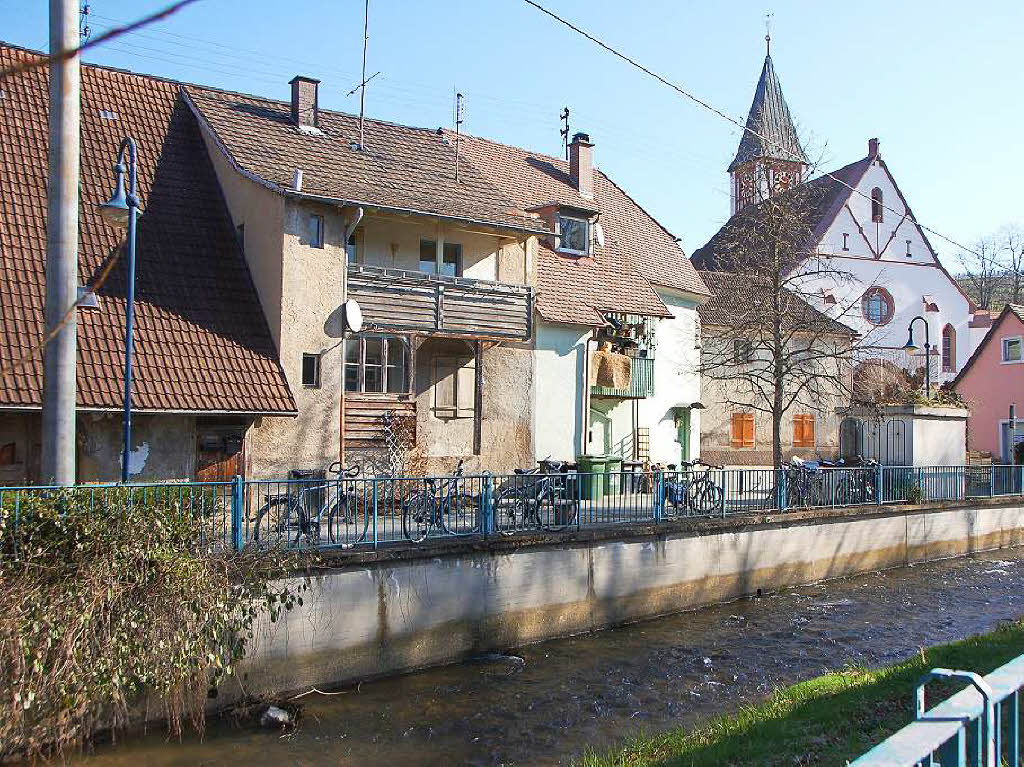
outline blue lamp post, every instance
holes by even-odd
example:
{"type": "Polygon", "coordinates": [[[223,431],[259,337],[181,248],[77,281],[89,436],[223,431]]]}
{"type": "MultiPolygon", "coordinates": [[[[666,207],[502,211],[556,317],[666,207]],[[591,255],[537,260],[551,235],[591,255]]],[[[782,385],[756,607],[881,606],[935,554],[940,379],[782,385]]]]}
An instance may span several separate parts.
{"type": "Polygon", "coordinates": [[[127,227],[127,277],[125,330],[123,439],[121,481],[125,484],[129,478],[129,459],[131,447],[133,333],[134,321],[135,265],[136,223],[139,205],[137,197],[136,178],[137,148],[133,138],[125,136],[119,147],[116,166],[116,185],[111,199],[99,206],[100,215],[109,223],[119,227],[127,227]],[[128,184],[126,192],[125,175],[128,171],[128,184]],[[125,162],[127,153],[127,167],[125,162]]]}
{"type": "Polygon", "coordinates": [[[925,336],[924,350],[925,356],[925,396],[930,399],[931,394],[930,379],[930,364],[931,366],[930,352],[931,348],[928,323],[923,316],[918,315],[912,319],[908,326],[908,342],[901,348],[906,352],[911,353],[918,350],[914,340],[914,323],[920,320],[924,326],[925,336]]]}

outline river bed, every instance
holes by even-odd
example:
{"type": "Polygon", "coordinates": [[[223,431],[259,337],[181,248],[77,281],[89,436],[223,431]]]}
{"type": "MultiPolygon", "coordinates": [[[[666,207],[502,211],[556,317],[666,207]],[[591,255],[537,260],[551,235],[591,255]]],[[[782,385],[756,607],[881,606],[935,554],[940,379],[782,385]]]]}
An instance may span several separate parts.
{"type": "Polygon", "coordinates": [[[878,666],[900,661],[925,647],[990,630],[1000,622],[1024,617],[1024,549],[1011,549],[970,558],[920,565],[802,587],[601,632],[527,646],[514,652],[515,658],[498,656],[360,685],[335,696],[307,695],[301,725],[291,734],[243,729],[222,721],[212,721],[204,741],[187,735],[181,742],[153,734],[98,748],[93,755],[75,762],[88,767],[187,765],[266,767],[282,765],[552,765],[569,763],[588,747],[604,751],[640,729],[653,733],[731,710],[764,697],[777,687],[851,665],[878,666]]]}

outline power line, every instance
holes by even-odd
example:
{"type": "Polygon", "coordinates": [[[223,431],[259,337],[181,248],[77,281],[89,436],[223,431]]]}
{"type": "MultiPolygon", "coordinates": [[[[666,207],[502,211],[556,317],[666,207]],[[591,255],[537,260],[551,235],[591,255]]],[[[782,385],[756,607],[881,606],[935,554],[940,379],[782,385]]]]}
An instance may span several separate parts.
{"type": "MultiPolygon", "coordinates": [[[[532,0],[523,1],[619,58],[682,95],[700,106],[759,139],[785,152],[789,151],[777,142],[763,135],[722,111],[713,105],[662,76],[571,22],[532,0]]],[[[978,255],[974,250],[963,245],[938,231],[919,222],[909,212],[903,213],[883,204],[884,208],[896,215],[904,215],[920,228],[973,255],[978,255]]],[[[871,200],[872,198],[831,173],[823,172],[824,176],[866,199],[871,200]]]]}

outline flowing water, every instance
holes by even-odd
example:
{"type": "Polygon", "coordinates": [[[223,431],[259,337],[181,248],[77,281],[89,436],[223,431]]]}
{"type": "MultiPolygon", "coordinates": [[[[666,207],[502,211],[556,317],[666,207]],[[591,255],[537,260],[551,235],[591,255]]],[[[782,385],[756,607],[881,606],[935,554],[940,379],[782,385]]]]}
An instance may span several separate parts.
{"type": "Polygon", "coordinates": [[[81,763],[90,767],[133,765],[352,765],[563,764],[589,747],[604,750],[641,729],[653,732],[732,710],[764,697],[775,688],[849,665],[881,666],[902,660],[924,647],[995,628],[1000,621],[1024,617],[1024,548],[924,565],[803,587],[606,631],[529,646],[515,652],[517,657],[498,656],[371,683],[328,697],[308,694],[301,725],[289,735],[213,723],[204,742],[187,736],[181,743],[152,734],[102,748],[81,763]]]}

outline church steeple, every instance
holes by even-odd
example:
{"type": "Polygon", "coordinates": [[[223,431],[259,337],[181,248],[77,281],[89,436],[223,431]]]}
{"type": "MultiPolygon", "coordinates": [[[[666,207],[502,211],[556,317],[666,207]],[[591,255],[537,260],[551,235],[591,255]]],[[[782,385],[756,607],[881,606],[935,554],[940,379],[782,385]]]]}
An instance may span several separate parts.
{"type": "Polygon", "coordinates": [[[769,33],[765,38],[768,49],[741,140],[735,156],[728,169],[732,179],[732,213],[761,200],[782,188],[786,188],[802,181],[808,161],[801,145],[771,59],[769,33]]]}

